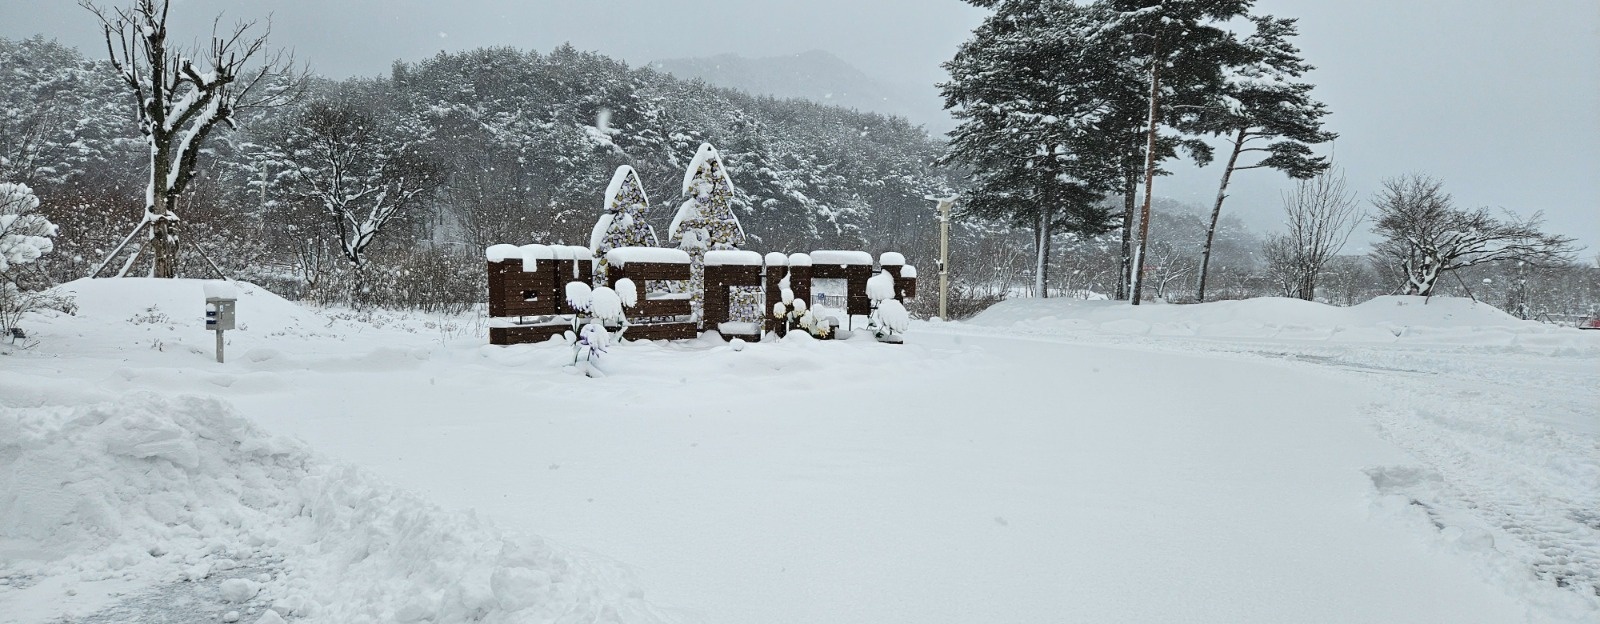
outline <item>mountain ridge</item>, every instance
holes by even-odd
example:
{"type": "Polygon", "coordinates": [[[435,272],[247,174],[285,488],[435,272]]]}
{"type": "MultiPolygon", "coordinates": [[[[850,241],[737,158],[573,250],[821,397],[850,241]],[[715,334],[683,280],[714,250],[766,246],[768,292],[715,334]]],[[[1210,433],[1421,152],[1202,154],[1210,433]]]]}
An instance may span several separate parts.
{"type": "Polygon", "coordinates": [[[647,67],[684,79],[699,79],[715,86],[737,89],[756,95],[804,99],[824,104],[900,117],[925,127],[931,135],[948,130],[954,125],[933,100],[916,96],[914,88],[875,78],[835,55],[823,50],[815,49],[794,54],[754,58],[728,53],[710,56],[667,59],[650,62],[647,67]]]}

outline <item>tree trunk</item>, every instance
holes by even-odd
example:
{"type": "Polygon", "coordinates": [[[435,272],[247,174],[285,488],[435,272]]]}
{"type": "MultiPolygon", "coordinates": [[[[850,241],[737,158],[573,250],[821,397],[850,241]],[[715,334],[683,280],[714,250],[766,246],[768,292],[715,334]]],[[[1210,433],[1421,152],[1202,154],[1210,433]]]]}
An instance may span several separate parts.
{"type": "Polygon", "coordinates": [[[1034,270],[1034,286],[1036,298],[1048,298],[1048,273],[1051,237],[1052,216],[1048,207],[1042,207],[1035,227],[1036,237],[1036,260],[1034,270]]]}
{"type": "Polygon", "coordinates": [[[1124,178],[1124,209],[1122,222],[1121,243],[1121,260],[1120,273],[1116,289],[1116,300],[1127,300],[1132,278],[1131,270],[1132,264],[1132,249],[1131,245],[1132,237],[1133,217],[1136,205],[1136,198],[1138,179],[1136,173],[1130,172],[1124,178]]]}
{"type": "Polygon", "coordinates": [[[1196,298],[1200,302],[1205,302],[1209,263],[1212,253],[1215,235],[1220,216],[1220,212],[1226,197],[1226,190],[1228,186],[1242,148],[1246,133],[1246,128],[1240,128],[1234,142],[1233,149],[1224,171],[1210,220],[1202,255],[1202,259],[1199,269],[1196,298]]]}
{"type": "Polygon", "coordinates": [[[1141,301],[1143,262],[1148,242],[1148,234],[1154,175],[1155,171],[1158,125],[1160,70],[1163,61],[1160,51],[1160,41],[1158,37],[1152,54],[1150,107],[1145,172],[1145,188],[1140,217],[1140,229],[1137,253],[1134,259],[1131,301],[1132,305],[1139,305],[1141,301]]]}
{"type": "Polygon", "coordinates": [[[150,200],[145,218],[150,221],[149,233],[149,246],[153,255],[151,276],[158,278],[176,278],[178,247],[176,220],[172,207],[176,199],[165,186],[157,181],[165,179],[169,165],[165,157],[167,150],[152,150],[152,171],[151,188],[148,196],[150,200]]]}

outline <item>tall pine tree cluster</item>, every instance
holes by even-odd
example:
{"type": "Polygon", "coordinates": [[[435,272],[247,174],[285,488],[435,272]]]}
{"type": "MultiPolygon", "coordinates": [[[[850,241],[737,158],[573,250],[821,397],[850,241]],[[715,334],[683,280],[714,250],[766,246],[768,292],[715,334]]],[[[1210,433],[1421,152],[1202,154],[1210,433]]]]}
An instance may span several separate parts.
{"type": "MultiPolygon", "coordinates": [[[[1184,154],[1202,166],[1214,157],[1208,139],[1225,134],[1234,144],[1210,227],[1214,233],[1229,176],[1236,170],[1268,166],[1298,179],[1313,176],[1328,165],[1311,154],[1311,146],[1334,138],[1320,127],[1326,108],[1309,97],[1310,85],[1295,81],[1309,68],[1289,40],[1295,35],[1293,20],[1250,15],[1250,0],[967,0],[992,12],[946,67],[951,78],[940,86],[948,107],[959,121],[946,160],[970,168],[966,213],[1029,227],[1034,231],[1036,293],[1047,294],[1052,238],[1061,233],[1090,237],[1121,230],[1121,273],[1116,294],[1139,303],[1148,267],[1151,203],[1162,162],[1184,154]],[[1232,24],[1241,20],[1255,25],[1255,35],[1239,36],[1232,24]],[[1123,199],[1120,219],[1105,201],[1114,195],[1123,199]],[[1250,152],[1266,152],[1263,158],[1243,164],[1239,158],[1250,152]]],[[[1208,238],[1199,274],[1202,285],[1211,245],[1208,238]]]]}

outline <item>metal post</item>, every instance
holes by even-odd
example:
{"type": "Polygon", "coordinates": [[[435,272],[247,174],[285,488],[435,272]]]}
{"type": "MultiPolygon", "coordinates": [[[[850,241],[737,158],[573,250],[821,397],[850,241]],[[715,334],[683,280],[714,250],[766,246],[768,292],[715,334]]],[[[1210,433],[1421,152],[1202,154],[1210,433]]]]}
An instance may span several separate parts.
{"type": "Polygon", "coordinates": [[[223,330],[218,329],[215,331],[216,337],[216,360],[219,364],[224,362],[224,339],[223,330]]]}
{"type": "Polygon", "coordinates": [[[939,305],[939,316],[941,320],[948,320],[947,304],[948,294],[948,253],[950,212],[956,197],[940,198],[938,206],[940,213],[941,245],[939,281],[940,292],[939,305]]]}

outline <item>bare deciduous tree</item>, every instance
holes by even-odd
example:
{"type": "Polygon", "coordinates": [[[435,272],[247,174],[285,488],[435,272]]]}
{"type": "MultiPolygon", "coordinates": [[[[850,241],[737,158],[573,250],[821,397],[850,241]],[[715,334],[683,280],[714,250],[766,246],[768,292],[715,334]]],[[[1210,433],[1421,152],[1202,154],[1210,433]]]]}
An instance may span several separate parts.
{"type": "Polygon", "coordinates": [[[306,104],[298,114],[288,119],[278,151],[270,155],[275,170],[283,171],[284,189],[300,201],[316,208],[337,240],[339,252],[357,272],[357,289],[370,247],[385,229],[412,215],[412,209],[443,183],[443,167],[424,149],[430,133],[415,120],[381,104],[386,84],[379,82],[344,89],[306,104]]]}
{"type": "Polygon", "coordinates": [[[1534,266],[1546,266],[1569,262],[1574,238],[1541,232],[1542,212],[1524,219],[1507,211],[1505,220],[1494,218],[1486,207],[1468,211],[1456,208],[1450,195],[1442,191],[1442,182],[1422,175],[1414,174],[1387,180],[1373,203],[1377,211],[1375,229],[1385,239],[1374,248],[1375,260],[1387,265],[1404,277],[1403,293],[1411,295],[1431,296],[1439,279],[1447,272],[1482,264],[1508,260],[1524,262],[1534,266]]]}
{"type": "Polygon", "coordinates": [[[1310,179],[1297,183],[1293,191],[1283,193],[1287,231],[1269,239],[1264,250],[1269,272],[1284,294],[1309,301],[1314,299],[1318,277],[1342,249],[1364,216],[1358,209],[1354,193],[1348,190],[1342,171],[1330,168],[1310,179]]]}
{"type": "Polygon", "coordinates": [[[218,125],[233,127],[238,109],[282,103],[292,98],[293,89],[274,79],[287,75],[291,64],[286,55],[265,53],[269,28],[252,21],[238,23],[229,31],[221,31],[214,22],[209,50],[202,56],[175,47],[168,32],[169,0],[135,0],[131,8],[102,9],[88,0],[78,2],[101,20],[110,62],[132,96],[137,124],[150,148],[148,181],[145,200],[145,216],[139,226],[95,269],[97,274],[138,232],[148,229],[150,250],[154,253],[153,277],[175,277],[178,254],[176,203],[194,177],[205,140],[218,125]]]}

